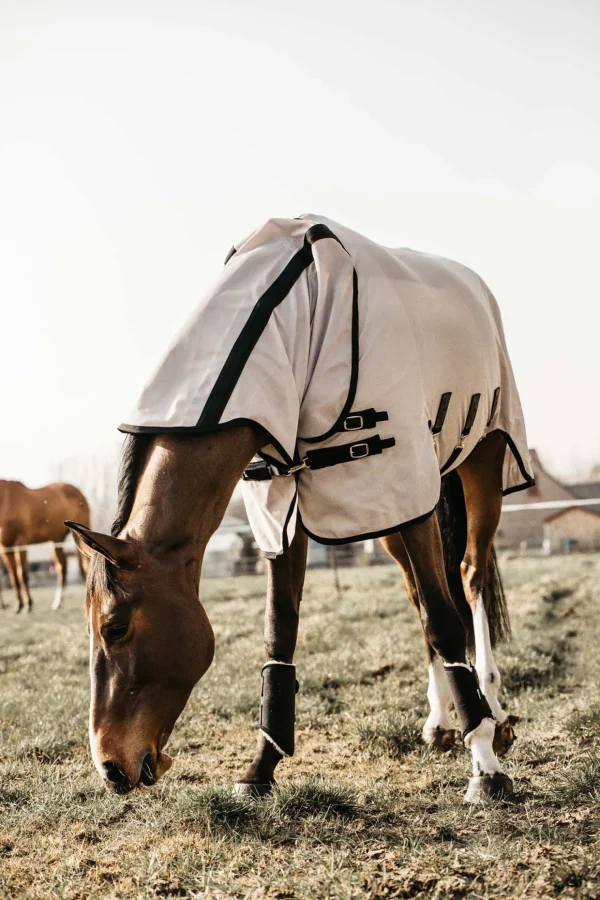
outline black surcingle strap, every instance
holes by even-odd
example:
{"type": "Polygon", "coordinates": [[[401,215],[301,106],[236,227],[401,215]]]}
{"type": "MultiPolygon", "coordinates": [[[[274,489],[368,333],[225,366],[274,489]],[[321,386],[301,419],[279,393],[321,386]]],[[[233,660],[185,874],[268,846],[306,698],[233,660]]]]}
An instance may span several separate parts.
{"type": "Polygon", "coordinates": [[[487,700],[481,691],[476,671],[473,666],[469,666],[462,664],[443,664],[447,676],[459,723],[460,728],[463,739],[478,726],[484,719],[489,718],[493,720],[493,716],[487,700]]]}
{"type": "Polygon", "coordinates": [[[496,415],[498,407],[501,391],[501,387],[497,387],[494,392],[492,404],[488,420],[486,426],[486,431],[489,429],[496,415]]]}
{"type": "Polygon", "coordinates": [[[294,752],[295,697],[298,689],[298,683],[296,679],[296,670],[294,665],[273,661],[269,661],[263,666],[261,674],[260,730],[266,739],[282,756],[291,757],[294,752]]]}
{"type": "Polygon", "coordinates": [[[461,454],[466,440],[472,429],[476,416],[481,395],[480,392],[472,395],[469,407],[458,445],[454,449],[450,457],[441,469],[439,474],[444,474],[454,463],[461,454]]]}
{"type": "Polygon", "coordinates": [[[452,394],[452,392],[445,392],[441,397],[435,421],[431,427],[431,433],[435,436],[440,433],[443,427],[452,394]]]}

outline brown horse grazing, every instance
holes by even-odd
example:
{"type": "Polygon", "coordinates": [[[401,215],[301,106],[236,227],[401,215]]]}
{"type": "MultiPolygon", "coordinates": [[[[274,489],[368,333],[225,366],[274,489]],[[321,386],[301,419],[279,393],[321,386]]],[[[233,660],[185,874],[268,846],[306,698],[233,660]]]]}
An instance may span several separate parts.
{"type": "MultiPolygon", "coordinates": [[[[99,534],[75,522],[68,523],[81,550],[93,559],[88,578],[87,609],[91,648],[91,683],[90,739],[94,764],[107,785],[118,792],[155,782],[172,764],[163,748],[195,684],[210,666],[214,648],[213,632],[197,592],[205,546],[221,521],[237,481],[266,438],[259,429],[246,425],[199,436],[136,435],[126,438],[120,480],[119,510],[111,535],[99,534]]],[[[436,514],[382,539],[385,547],[402,568],[409,596],[420,615],[430,655],[430,714],[423,733],[426,741],[441,749],[455,736],[448,712],[454,701],[463,727],[471,719],[466,740],[474,758],[469,800],[510,793],[510,780],[503,774],[496,754],[507,750],[515,736],[497,697],[501,679],[492,654],[492,641],[502,633],[503,608],[491,545],[501,510],[505,436],[499,431],[489,434],[456,471],[443,479],[443,495],[436,514]],[[469,635],[473,635],[482,697],[467,662],[469,635]],[[444,543],[440,526],[458,564],[444,561],[444,543]],[[471,623],[461,616],[461,603],[472,611],[471,623]],[[483,716],[476,703],[483,701],[483,716]],[[462,582],[461,598],[455,601],[462,582]]],[[[268,562],[268,590],[265,631],[265,658],[291,665],[295,651],[307,548],[307,536],[299,526],[287,551],[268,562]]],[[[262,794],[274,784],[275,767],[294,745],[283,748],[261,729],[256,757],[237,786],[239,790],[262,794]]],[[[294,684],[278,711],[283,743],[293,720],[294,684]]]]}
{"type": "Polygon", "coordinates": [[[30,612],[33,604],[28,581],[27,545],[48,542],[54,543],[52,551],[58,579],[58,584],[52,608],[60,608],[66,577],[66,555],[62,545],[69,532],[63,521],[76,517],[89,526],[89,508],[86,498],[76,487],[65,483],[54,483],[38,489],[29,489],[20,482],[0,480],[0,555],[7,569],[11,583],[17,594],[17,612],[23,610],[26,601],[30,612]]]}
{"type": "Polygon", "coordinates": [[[515,738],[498,696],[500,680],[491,649],[508,631],[506,608],[492,547],[504,494],[533,484],[521,409],[496,300],[479,276],[459,264],[412,251],[383,248],[339,224],[313,216],[269,221],[231,252],[221,277],[180,332],[146,388],[128,425],[119,491],[119,511],[110,536],[70,522],[80,548],[93,558],[87,594],[92,686],[90,733],[94,763],[107,784],[120,791],[157,780],[171,763],[163,748],[192,689],[213,660],[213,634],[197,592],[206,544],[221,521],[238,479],[244,472],[244,498],[255,537],[268,562],[268,590],[258,754],[236,787],[242,793],[263,794],[272,788],[276,764],[294,751],[295,652],[308,534],[329,545],[378,536],[403,570],[409,597],[419,612],[429,651],[429,712],[423,738],[442,749],[455,737],[448,711],[452,703],[474,767],[466,799],[504,796],[513,789],[497,758],[515,738]],[[470,648],[476,652],[476,669],[466,658],[470,648]]]}

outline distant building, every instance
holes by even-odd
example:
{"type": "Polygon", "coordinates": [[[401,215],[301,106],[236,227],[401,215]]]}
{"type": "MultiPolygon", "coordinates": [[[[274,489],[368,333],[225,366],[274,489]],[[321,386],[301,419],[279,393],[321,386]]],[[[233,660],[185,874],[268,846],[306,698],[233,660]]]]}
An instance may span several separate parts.
{"type": "MultiPolygon", "coordinates": [[[[254,574],[260,567],[260,558],[249,526],[246,519],[238,515],[232,515],[231,505],[220,526],[207,543],[203,561],[202,572],[203,577],[226,577],[236,574],[254,574]]],[[[242,511],[235,508],[236,513],[242,511]]]]}
{"type": "Polygon", "coordinates": [[[548,517],[544,526],[544,547],[546,552],[554,554],[576,551],[585,552],[594,552],[600,551],[600,513],[594,511],[594,507],[573,507],[556,511],[548,517]]]}
{"type": "MultiPolygon", "coordinates": [[[[600,550],[600,505],[587,507],[567,507],[557,510],[526,510],[515,512],[503,512],[496,535],[496,546],[500,549],[505,548],[542,549],[550,554],[576,551],[600,550]]],[[[600,497],[600,481],[567,485],[555,478],[545,470],[535,449],[530,451],[536,484],[526,490],[508,495],[504,501],[504,508],[517,504],[526,504],[553,501],[565,501],[600,497]]]]}

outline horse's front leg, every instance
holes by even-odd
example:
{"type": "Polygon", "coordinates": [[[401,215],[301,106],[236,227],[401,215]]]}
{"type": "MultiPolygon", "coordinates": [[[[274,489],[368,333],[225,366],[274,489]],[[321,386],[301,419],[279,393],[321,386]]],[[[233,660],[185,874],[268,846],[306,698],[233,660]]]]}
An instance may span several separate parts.
{"type": "Polygon", "coordinates": [[[419,589],[422,623],[428,641],[441,660],[449,685],[465,745],[472,753],[473,773],[465,799],[470,802],[475,802],[485,795],[496,798],[512,794],[512,782],[503,772],[493,749],[495,723],[492,712],[479,686],[475,669],[467,663],[465,628],[451,597],[445,571],[441,537],[437,517],[432,515],[424,522],[403,530],[402,535],[419,589]]]}
{"type": "Polygon", "coordinates": [[[275,783],[274,774],[276,766],[284,756],[292,756],[294,751],[294,730],[296,675],[293,660],[297,639],[300,605],[306,565],[307,537],[298,525],[289,549],[276,559],[267,561],[268,583],[265,623],[265,649],[266,661],[261,674],[260,728],[256,756],[243,777],[235,786],[236,792],[258,796],[268,793],[275,783]]]}

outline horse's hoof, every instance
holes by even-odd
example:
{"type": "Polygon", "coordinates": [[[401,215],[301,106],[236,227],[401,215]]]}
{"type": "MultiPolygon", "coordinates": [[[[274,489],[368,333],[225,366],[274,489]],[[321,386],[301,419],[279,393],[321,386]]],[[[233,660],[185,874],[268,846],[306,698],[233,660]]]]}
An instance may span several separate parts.
{"type": "Polygon", "coordinates": [[[503,773],[496,773],[492,775],[473,776],[469,781],[469,785],[466,793],[464,799],[466,803],[476,804],[482,802],[486,799],[498,800],[505,799],[510,799],[514,794],[513,785],[511,779],[503,773]]]}
{"type": "Polygon", "coordinates": [[[263,783],[245,783],[239,782],[234,784],[233,792],[237,795],[259,798],[271,793],[275,785],[275,782],[263,783]]]}
{"type": "Polygon", "coordinates": [[[444,729],[437,727],[432,731],[427,732],[424,736],[425,743],[434,751],[439,752],[446,752],[452,749],[455,745],[456,733],[454,729],[444,729]]]}
{"type": "Polygon", "coordinates": [[[516,734],[508,717],[503,723],[496,724],[493,742],[493,749],[496,756],[504,756],[508,751],[516,739],[516,734]]]}
{"type": "Polygon", "coordinates": [[[17,615],[21,613],[24,607],[22,606],[18,606],[15,612],[17,615]]]}

